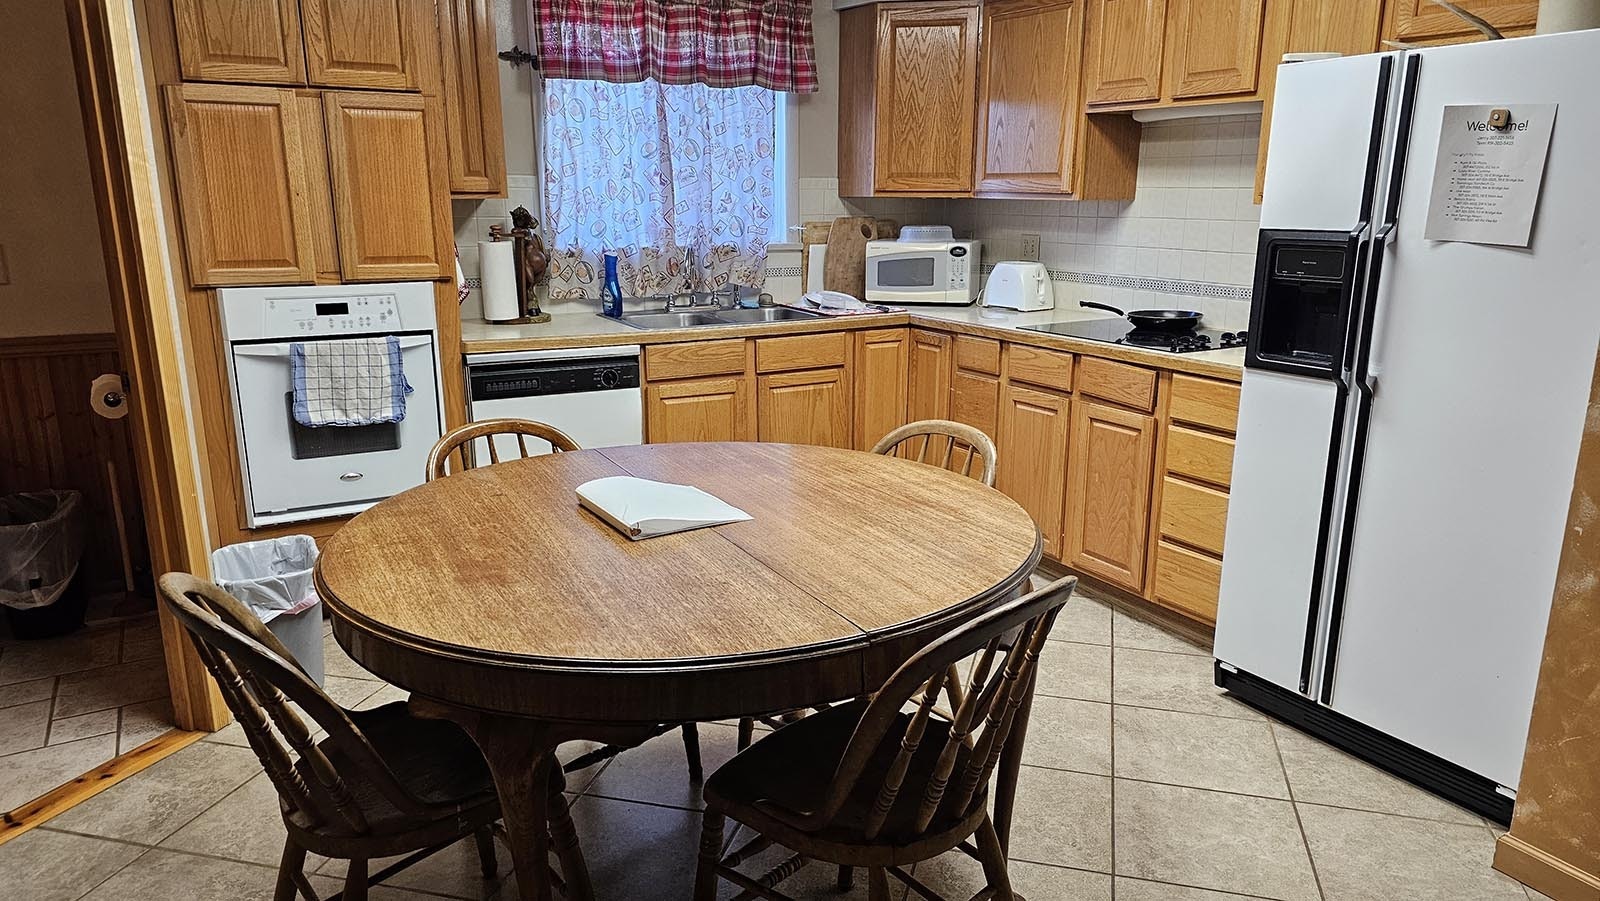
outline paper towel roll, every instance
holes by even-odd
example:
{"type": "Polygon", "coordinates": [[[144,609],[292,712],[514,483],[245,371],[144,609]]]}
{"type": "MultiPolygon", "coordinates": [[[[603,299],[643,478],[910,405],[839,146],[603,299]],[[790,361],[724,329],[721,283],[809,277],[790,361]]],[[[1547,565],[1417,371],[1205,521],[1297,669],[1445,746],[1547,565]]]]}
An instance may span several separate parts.
{"type": "Polygon", "coordinates": [[[93,411],[104,418],[115,420],[125,417],[128,413],[128,404],[124,394],[122,376],[115,374],[102,374],[91,383],[90,392],[90,406],[93,411]]]}
{"type": "Polygon", "coordinates": [[[484,319],[492,321],[505,321],[519,318],[523,314],[519,307],[516,282],[517,274],[514,252],[515,242],[509,241],[479,242],[481,290],[484,319]]]}

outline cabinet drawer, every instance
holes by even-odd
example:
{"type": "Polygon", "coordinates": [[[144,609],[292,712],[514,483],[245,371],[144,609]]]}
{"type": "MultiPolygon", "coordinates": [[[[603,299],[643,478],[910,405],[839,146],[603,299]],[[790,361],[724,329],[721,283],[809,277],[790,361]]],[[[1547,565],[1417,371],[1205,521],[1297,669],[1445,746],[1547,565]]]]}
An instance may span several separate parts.
{"type": "Polygon", "coordinates": [[[1222,551],[1226,520],[1228,496],[1224,491],[1169,477],[1165,478],[1161,505],[1160,534],[1176,541],[1220,555],[1222,551]]]}
{"type": "Polygon", "coordinates": [[[645,378],[652,381],[721,374],[744,374],[746,367],[746,352],[744,339],[721,340],[688,342],[647,346],[645,350],[645,378]]]}
{"type": "Polygon", "coordinates": [[[954,342],[955,366],[960,369],[995,375],[1000,374],[1001,343],[997,340],[967,336],[955,336],[954,342]]]}
{"type": "Polygon", "coordinates": [[[1078,392],[1147,412],[1154,411],[1157,374],[1154,370],[1094,357],[1082,356],[1079,361],[1078,392]]]}
{"type": "Polygon", "coordinates": [[[756,368],[759,373],[801,369],[809,369],[845,365],[848,356],[849,334],[843,331],[818,334],[756,339],[756,368]]]}
{"type": "Polygon", "coordinates": [[[1209,624],[1216,622],[1222,563],[1213,557],[1162,541],[1157,545],[1152,598],[1158,603],[1191,615],[1209,624]]]}
{"type": "Polygon", "coordinates": [[[1071,391],[1073,354],[1012,343],[1007,345],[1007,374],[1009,380],[1053,388],[1063,391],[1071,391]]]}
{"type": "Polygon", "coordinates": [[[1236,431],[1239,403],[1240,387],[1234,383],[1179,374],[1173,375],[1170,416],[1173,421],[1189,423],[1232,433],[1236,431]]]}
{"type": "Polygon", "coordinates": [[[1223,487],[1231,485],[1231,471],[1235,445],[1235,439],[1197,431],[1175,424],[1168,427],[1165,469],[1171,473],[1178,474],[1223,487]]]}

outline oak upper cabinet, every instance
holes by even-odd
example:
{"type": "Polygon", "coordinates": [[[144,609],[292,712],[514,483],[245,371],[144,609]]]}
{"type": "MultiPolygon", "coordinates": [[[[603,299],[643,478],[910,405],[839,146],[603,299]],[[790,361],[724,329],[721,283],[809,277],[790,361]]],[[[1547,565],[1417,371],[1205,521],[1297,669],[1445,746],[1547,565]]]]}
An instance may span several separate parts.
{"type": "Polygon", "coordinates": [[[1161,94],[1161,80],[1167,9],[1167,0],[1088,0],[1087,47],[1084,71],[1086,98],[1089,104],[1117,104],[1159,100],[1161,94]]]}
{"type": "Polygon", "coordinates": [[[341,270],[348,281],[378,281],[439,278],[453,273],[453,237],[441,113],[436,99],[420,95],[367,92],[326,92],[323,96],[341,270]]]}
{"type": "Polygon", "coordinates": [[[165,97],[189,278],[195,286],[310,284],[315,277],[314,218],[328,212],[315,210],[309,200],[307,137],[294,90],[254,86],[209,84],[168,85],[165,97]]]}
{"type": "Polygon", "coordinates": [[[996,487],[1019,503],[1035,521],[1043,537],[1043,553],[1060,560],[1062,552],[1062,527],[1069,440],[1071,428],[1069,398],[1063,394],[1038,390],[1007,382],[1001,386],[998,443],[1002,457],[997,474],[996,487]]]}
{"type": "MultiPolygon", "coordinates": [[[[1384,39],[1408,43],[1452,43],[1484,39],[1481,33],[1444,8],[1428,0],[1389,0],[1387,5],[1384,39]]],[[[1456,0],[1461,8],[1484,19],[1508,36],[1531,33],[1537,21],[1538,3],[1527,0],[1456,0]]]]}
{"type": "Polygon", "coordinates": [[[1176,100],[1250,93],[1256,91],[1262,38],[1263,0],[1168,0],[1166,84],[1165,97],[1176,100]]]}
{"type": "Polygon", "coordinates": [[[978,105],[977,192],[1071,193],[1073,161],[1080,104],[1079,84],[1082,65],[1083,13],[1081,0],[991,0],[983,5],[982,47],[978,105]]]}
{"type": "Polygon", "coordinates": [[[969,194],[973,189],[976,79],[978,64],[979,4],[961,0],[954,2],[869,5],[846,10],[840,13],[840,58],[847,61],[847,77],[840,77],[840,125],[838,141],[841,193],[847,196],[898,194],[929,196],[969,194]]]}
{"type": "Polygon", "coordinates": [[[1156,417],[1082,399],[1075,403],[1072,416],[1071,456],[1066,493],[1064,563],[1137,593],[1143,587],[1153,473],[1156,417]]]}
{"type": "Polygon", "coordinates": [[[496,34],[491,0],[435,0],[442,68],[441,77],[449,158],[450,193],[457,195],[482,196],[504,196],[506,192],[505,152],[496,53],[496,34]]]}
{"type": "Polygon", "coordinates": [[[930,419],[946,419],[950,415],[951,336],[945,333],[916,329],[910,331],[909,386],[907,420],[912,422],[930,419]]]}
{"type": "Polygon", "coordinates": [[[854,446],[860,450],[868,450],[881,438],[907,421],[909,374],[910,330],[905,328],[863,330],[855,334],[854,359],[855,400],[854,409],[854,446]]]}
{"type": "Polygon", "coordinates": [[[173,14],[181,72],[187,80],[305,85],[306,71],[302,50],[300,8],[297,0],[173,0],[173,14]]]}
{"type": "Polygon", "coordinates": [[[431,4],[414,0],[300,0],[307,70],[311,85],[407,91],[422,90],[432,55],[438,53],[432,29],[431,4]]]}
{"type": "Polygon", "coordinates": [[[689,379],[645,385],[646,438],[651,443],[688,442],[745,441],[754,439],[752,414],[754,401],[750,380],[740,376],[689,379]]]}

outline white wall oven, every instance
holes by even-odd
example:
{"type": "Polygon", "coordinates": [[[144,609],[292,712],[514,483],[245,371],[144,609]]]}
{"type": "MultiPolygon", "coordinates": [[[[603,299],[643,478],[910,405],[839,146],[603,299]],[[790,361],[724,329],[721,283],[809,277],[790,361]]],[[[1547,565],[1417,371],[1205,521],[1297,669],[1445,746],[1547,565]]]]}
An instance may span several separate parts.
{"type": "Polygon", "coordinates": [[[424,481],[426,456],[443,431],[439,354],[432,284],[427,281],[362,285],[225,288],[218,291],[244,489],[246,527],[256,527],[351,514],[424,481]],[[292,344],[394,335],[399,342],[405,378],[414,390],[408,397],[402,421],[353,426],[304,427],[293,416],[292,344]]]}

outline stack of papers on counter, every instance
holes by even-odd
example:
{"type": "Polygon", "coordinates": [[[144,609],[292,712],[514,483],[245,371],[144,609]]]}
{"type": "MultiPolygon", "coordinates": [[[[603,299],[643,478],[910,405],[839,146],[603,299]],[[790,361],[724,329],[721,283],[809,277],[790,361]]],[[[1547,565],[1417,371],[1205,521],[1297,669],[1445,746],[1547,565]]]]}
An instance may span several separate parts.
{"type": "Polygon", "coordinates": [[[576,490],[580,504],[633,540],[753,519],[749,514],[696,487],[625,476],[614,476],[589,481],[578,486],[576,490]]]}

